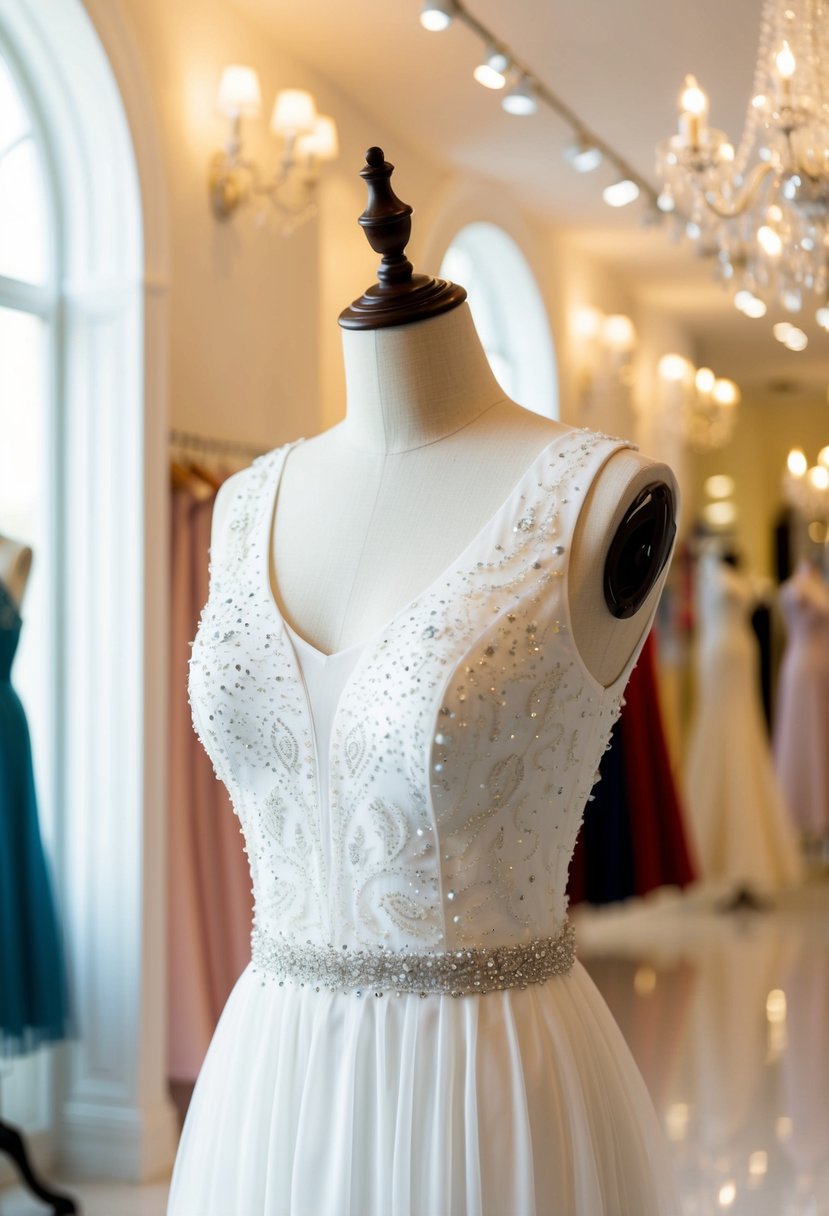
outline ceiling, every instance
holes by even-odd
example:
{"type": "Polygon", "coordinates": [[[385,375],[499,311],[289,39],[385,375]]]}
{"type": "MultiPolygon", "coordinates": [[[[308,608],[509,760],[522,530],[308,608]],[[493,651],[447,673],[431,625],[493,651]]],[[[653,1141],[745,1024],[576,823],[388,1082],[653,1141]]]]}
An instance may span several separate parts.
{"type": "MultiPolygon", "coordinates": [[[[473,32],[457,21],[445,33],[428,33],[419,25],[419,0],[233,0],[295,56],[328,78],[366,112],[383,114],[383,126],[448,165],[500,181],[625,276],[638,294],[686,322],[697,340],[700,358],[747,384],[786,379],[823,387],[828,379],[829,338],[814,325],[796,319],[810,336],[810,347],[799,355],[784,349],[770,334],[775,315],[756,322],[740,316],[687,241],[672,242],[663,227],[643,232],[640,204],[612,212],[601,200],[601,189],[613,176],[604,165],[592,174],[577,175],[562,159],[572,132],[543,105],[533,117],[519,118],[503,113],[497,95],[483,89],[470,78],[482,45],[473,32]]],[[[712,97],[711,121],[738,141],[752,84],[759,25],[759,0],[697,0],[691,5],[654,0],[511,0],[465,0],[467,7],[580,116],[586,126],[615,148],[642,176],[656,185],[653,165],[655,144],[675,129],[677,94],[685,73],[693,71],[712,97]]]]}

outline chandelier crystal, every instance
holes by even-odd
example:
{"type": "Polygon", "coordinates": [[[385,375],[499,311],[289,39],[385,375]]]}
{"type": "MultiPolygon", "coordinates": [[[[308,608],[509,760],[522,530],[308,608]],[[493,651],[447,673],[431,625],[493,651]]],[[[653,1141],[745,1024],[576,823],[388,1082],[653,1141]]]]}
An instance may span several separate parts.
{"type": "Polygon", "coordinates": [[[657,170],[663,187],[657,204],[665,212],[675,211],[684,218],[686,234],[717,262],[719,277],[734,287],[736,306],[748,316],[760,317],[774,303],[793,315],[812,304],[818,311],[827,305],[827,260],[829,256],[829,0],[764,0],[753,92],[742,136],[736,149],[723,132],[708,125],[708,97],[693,76],[687,76],[679,97],[679,132],[657,146],[657,170]]]}

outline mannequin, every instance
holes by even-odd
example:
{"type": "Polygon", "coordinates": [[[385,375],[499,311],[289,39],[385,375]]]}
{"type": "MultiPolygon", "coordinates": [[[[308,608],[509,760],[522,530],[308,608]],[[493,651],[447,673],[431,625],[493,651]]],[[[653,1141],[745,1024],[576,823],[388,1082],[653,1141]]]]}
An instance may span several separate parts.
{"type": "MultiPolygon", "coordinates": [[[[391,168],[379,149],[370,149],[362,175],[368,182],[372,201],[360,220],[375,250],[384,254],[376,285],[341,315],[347,391],[346,419],[298,446],[288,455],[272,523],[271,585],[280,610],[295,632],[322,654],[330,656],[358,646],[444,571],[490,519],[534,458],[566,428],[510,401],[495,380],[474,328],[462,288],[413,275],[403,252],[409,234],[411,209],[390,191],[391,168]]],[[[574,539],[570,587],[575,640],[589,671],[606,686],[625,668],[658,598],[675,529],[677,485],[671,470],[628,449],[612,454],[587,496],[574,539]],[[606,581],[621,567],[624,573],[623,604],[607,594],[606,581]]],[[[220,534],[233,493],[231,478],[220,491],[214,513],[214,538],[220,534]]]]}
{"type": "MultiPolygon", "coordinates": [[[[21,1178],[36,1197],[50,1205],[54,1214],[69,1214],[77,1211],[76,1203],[69,1196],[53,1191],[35,1173],[30,1161],[25,1141],[20,1131],[12,1125],[0,1119],[0,1152],[8,1156],[15,1165],[21,1178]]],[[[33,560],[33,552],[29,546],[0,534],[0,582],[10,595],[18,612],[22,604],[33,560]]],[[[0,984],[4,980],[0,974],[0,984]]]]}
{"type": "Polygon", "coordinates": [[[22,543],[0,534],[0,581],[4,584],[19,608],[22,604],[23,598],[31,569],[33,554],[32,549],[22,543]]]}

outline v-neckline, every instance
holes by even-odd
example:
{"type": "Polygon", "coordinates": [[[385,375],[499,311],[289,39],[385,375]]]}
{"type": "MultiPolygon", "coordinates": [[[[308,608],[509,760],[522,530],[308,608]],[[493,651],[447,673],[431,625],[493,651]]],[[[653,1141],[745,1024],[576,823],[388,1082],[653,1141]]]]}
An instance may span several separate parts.
{"type": "Polygon", "coordinates": [[[363,640],[349,647],[331,652],[323,651],[308,641],[295,626],[289,626],[274,592],[276,580],[272,578],[272,556],[278,500],[285,464],[291,451],[305,441],[304,437],[291,441],[278,450],[275,475],[266,498],[266,509],[263,513],[263,578],[265,594],[278,621],[293,645],[292,633],[299,638],[302,644],[323,659],[335,659],[359,650],[367,651],[376,645],[379,639],[396,625],[401,618],[410,613],[432,594],[440,585],[451,578],[488,533],[500,523],[502,517],[519,497],[528,480],[557,445],[580,432],[578,428],[568,428],[545,444],[520,477],[500,505],[457,556],[427,585],[398,610],[380,627],[363,640]]]}

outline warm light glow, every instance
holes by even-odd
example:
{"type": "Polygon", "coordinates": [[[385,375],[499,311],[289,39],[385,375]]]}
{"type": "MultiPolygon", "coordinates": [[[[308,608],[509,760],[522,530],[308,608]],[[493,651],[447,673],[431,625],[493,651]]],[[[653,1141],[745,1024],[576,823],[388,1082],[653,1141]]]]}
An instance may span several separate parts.
{"type": "Polygon", "coordinates": [[[701,117],[707,113],[708,107],[708,100],[707,96],[693,75],[686,75],[684,85],[679,97],[679,109],[696,117],[701,117]]]}
{"type": "Polygon", "coordinates": [[[707,394],[711,392],[714,387],[716,380],[715,374],[711,369],[703,367],[698,369],[695,376],[695,385],[698,392],[702,394],[707,394]]]}
{"type": "Polygon", "coordinates": [[[606,316],[603,322],[602,329],[602,338],[606,346],[616,351],[630,351],[635,344],[635,330],[632,320],[627,316],[620,314],[606,316]]]}
{"type": "Polygon", "coordinates": [[[727,498],[734,492],[735,486],[734,479],[728,475],[720,474],[722,475],[714,475],[706,479],[704,486],[705,491],[708,496],[713,499],[722,499],[727,498]]]}
{"type": "Polygon", "coordinates": [[[724,378],[715,380],[711,395],[716,403],[728,407],[737,405],[741,396],[738,387],[734,381],[724,378]]]}
{"type": "Polygon", "coordinates": [[[814,488],[820,491],[823,491],[829,488],[829,469],[821,465],[816,465],[809,469],[807,475],[807,479],[814,488]]]}
{"type": "Polygon", "coordinates": [[[603,315],[598,309],[588,306],[577,308],[573,313],[571,322],[573,335],[577,338],[585,340],[591,340],[597,337],[602,327],[603,315]]]}
{"type": "Polygon", "coordinates": [[[726,1208],[731,1207],[736,1198],[737,1192],[736,1184],[731,1180],[721,1186],[718,1193],[718,1203],[721,1208],[726,1208]]]}
{"type": "Polygon", "coordinates": [[[670,191],[666,187],[657,197],[657,208],[664,213],[671,213],[675,208],[675,201],[670,191]]]}
{"type": "Polygon", "coordinates": [[[822,521],[812,521],[809,525],[807,530],[809,538],[814,544],[822,544],[826,543],[827,537],[827,527],[822,521]]]}
{"type": "Polygon", "coordinates": [[[722,500],[709,503],[703,508],[703,517],[706,523],[713,527],[720,528],[728,528],[734,525],[737,519],[737,511],[736,504],[730,500],[722,500]]]}
{"type": "Polygon", "coordinates": [[[793,325],[784,340],[783,343],[788,349],[795,352],[799,352],[805,349],[808,344],[808,340],[807,336],[803,331],[793,325]]]}
{"type": "Polygon", "coordinates": [[[473,74],[475,80],[486,88],[495,90],[503,88],[506,83],[506,76],[488,63],[484,62],[475,67],[473,74]]]}
{"type": "Polygon", "coordinates": [[[829,468],[829,446],[825,446],[820,451],[818,455],[818,463],[823,466],[829,468]]]}
{"type": "Polygon", "coordinates": [[[271,119],[271,131],[285,139],[314,132],[317,118],[315,102],[311,94],[305,90],[293,89],[280,90],[277,94],[271,119]]]}
{"type": "Polygon", "coordinates": [[[420,17],[420,22],[423,28],[431,32],[439,32],[445,30],[451,24],[454,8],[454,4],[445,0],[425,0],[422,6],[420,17]]]}
{"type": "Polygon", "coordinates": [[[248,66],[232,65],[224,68],[221,76],[217,99],[217,107],[220,112],[230,118],[245,116],[255,117],[261,113],[261,96],[257,72],[248,66]]]}
{"type": "Polygon", "coordinates": [[[750,1153],[748,1164],[748,1173],[751,1178],[760,1178],[766,1175],[768,1166],[768,1159],[766,1151],[762,1150],[758,1150],[750,1153]]]}
{"type": "Polygon", "coordinates": [[[692,366],[687,359],[680,355],[671,353],[663,356],[660,360],[658,366],[659,375],[663,380],[671,382],[679,382],[685,380],[692,371],[692,366]]]}
{"type": "Polygon", "coordinates": [[[789,334],[794,327],[790,322],[785,321],[776,323],[773,327],[773,336],[779,341],[784,343],[789,334]]]}
{"type": "Polygon", "coordinates": [[[689,1121],[689,1106],[685,1103],[674,1103],[667,1109],[665,1120],[667,1134],[670,1140],[676,1142],[686,1138],[689,1121]]]}
{"type": "Polygon", "coordinates": [[[829,333],[829,306],[822,306],[816,310],[816,319],[818,326],[829,333]]]}
{"type": "MultiPolygon", "coordinates": [[[[766,1012],[767,1020],[773,1024],[780,1023],[786,1020],[786,1000],[785,993],[780,989],[776,989],[769,992],[766,1002],[766,1012]]],[[[829,471],[826,476],[829,478],[829,471]]]]}
{"type": "Polygon", "coordinates": [[[657,973],[653,968],[647,965],[641,965],[637,969],[634,975],[634,989],[637,995],[644,996],[650,995],[654,992],[657,985],[657,973]]]}
{"type": "Polygon", "coordinates": [[[774,229],[767,225],[763,225],[758,229],[757,236],[758,242],[765,253],[770,257],[777,257],[781,254],[783,247],[782,239],[774,229]]]}
{"type": "Polygon", "coordinates": [[[775,62],[778,74],[781,80],[790,80],[794,75],[796,68],[796,61],[788,42],[784,40],[781,49],[776,55],[775,62]]]}
{"type": "Polygon", "coordinates": [[[318,114],[314,130],[311,133],[299,136],[296,147],[298,156],[312,157],[318,161],[325,161],[335,159],[339,152],[338,136],[336,124],[330,116],[318,114]]]}
{"type": "Polygon", "coordinates": [[[610,206],[615,208],[622,207],[631,203],[639,197],[639,186],[630,179],[623,179],[606,187],[603,191],[603,199],[610,206]]]}
{"type": "Polygon", "coordinates": [[[726,141],[721,144],[718,150],[718,155],[720,160],[727,163],[733,162],[735,155],[735,151],[734,147],[731,143],[726,141]]]}
{"type": "Polygon", "coordinates": [[[752,319],[758,319],[764,317],[767,311],[767,306],[763,300],[756,296],[752,296],[745,304],[742,310],[744,315],[752,319]]]}
{"type": "Polygon", "coordinates": [[[808,467],[807,459],[804,452],[800,449],[791,449],[787,458],[787,467],[790,474],[794,477],[799,478],[804,476],[808,467]]]}

